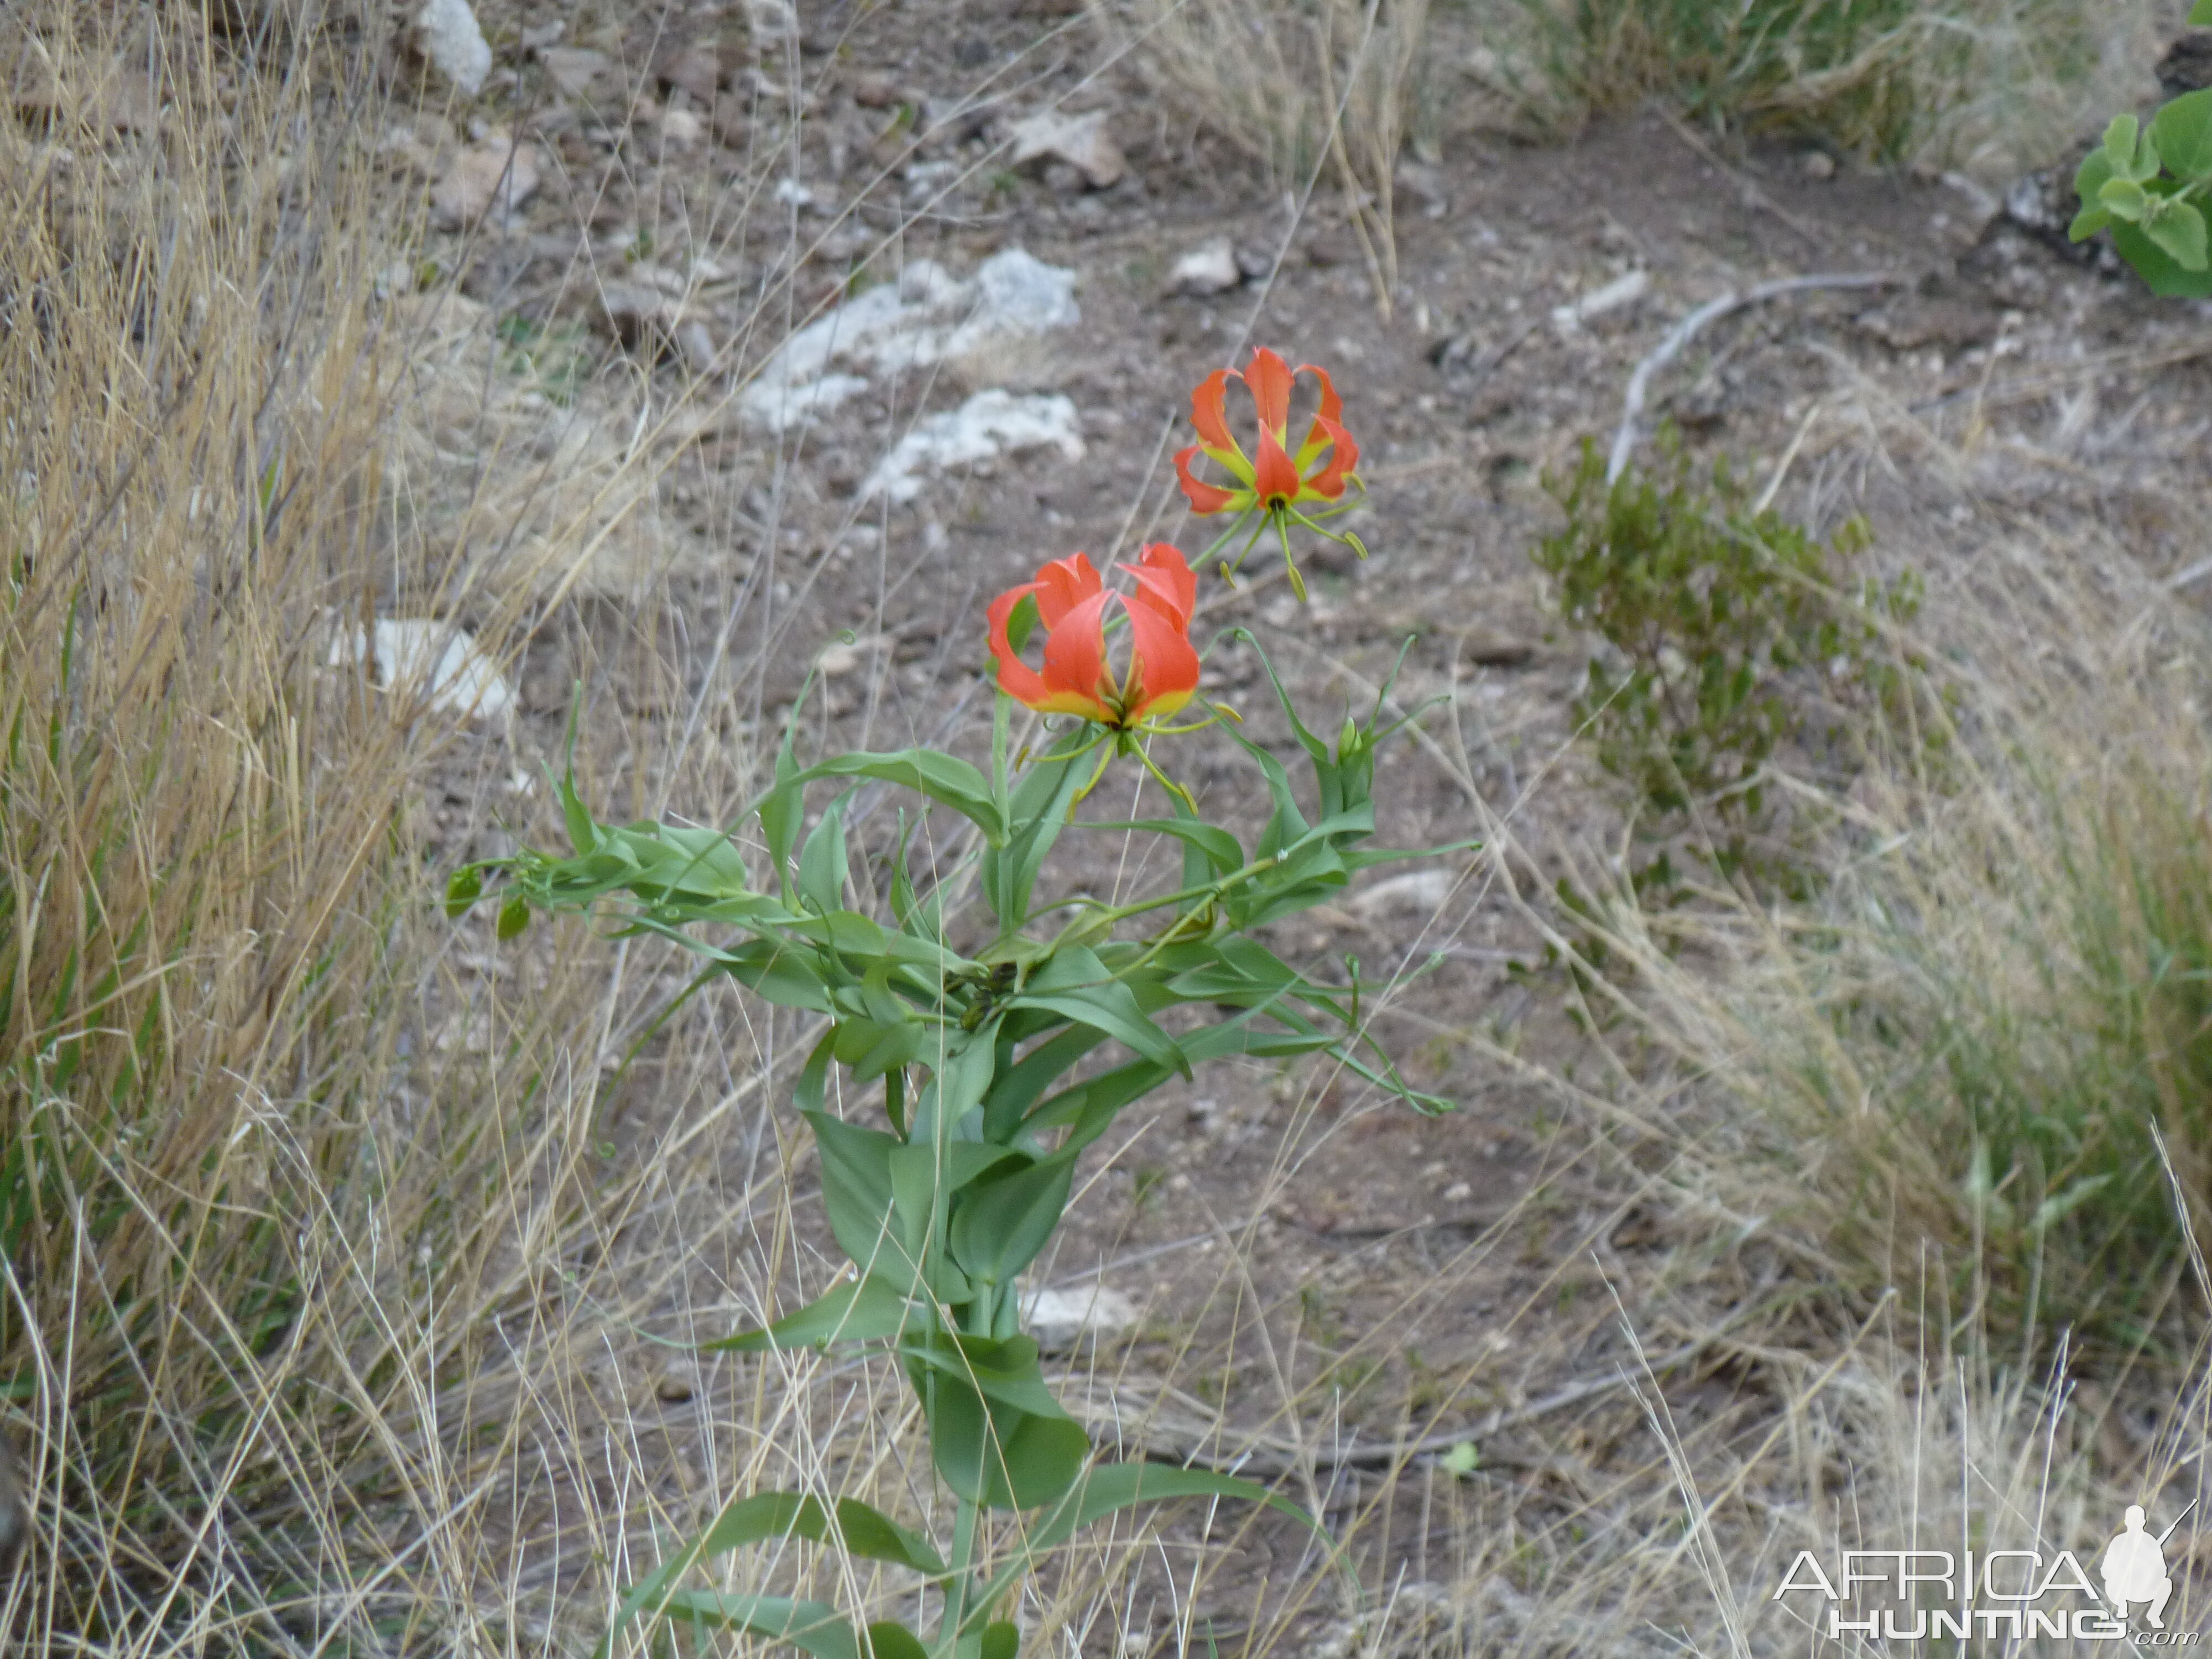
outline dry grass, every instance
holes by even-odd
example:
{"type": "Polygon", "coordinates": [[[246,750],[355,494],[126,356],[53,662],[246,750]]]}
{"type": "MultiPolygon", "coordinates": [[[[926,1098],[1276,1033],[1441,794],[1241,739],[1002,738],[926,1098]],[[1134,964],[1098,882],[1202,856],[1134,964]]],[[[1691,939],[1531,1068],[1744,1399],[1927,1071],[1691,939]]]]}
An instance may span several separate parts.
{"type": "Polygon", "coordinates": [[[2111,111],[2132,105],[2154,90],[2149,74],[2166,19],[2146,0],[2116,5],[2069,0],[1759,0],[1747,6],[1711,6],[1699,0],[1522,0],[1522,25],[1507,40],[1529,109],[1552,122],[1659,95],[1723,126],[1807,132],[1869,158],[1957,167],[2001,179],[2046,161],[2099,126],[2111,111]]]}
{"type": "MultiPolygon", "coordinates": [[[[30,21],[66,87],[93,88],[116,62],[157,64],[176,119],[137,132],[1,131],[11,286],[0,296],[4,651],[8,995],[4,1363],[40,1505],[36,1542],[6,1613],[24,1652],[585,1652],[613,1596],[733,1495],[771,1486],[850,1493],[920,1520],[932,1500],[902,1382],[891,1367],[815,1358],[701,1360],[684,1346],[758,1321],[823,1283],[792,1193],[807,1170],[775,1103],[804,1029],[730,999],[697,998],[620,1069],[680,980],[668,954],[560,927],[497,948],[485,916],[448,927],[434,902],[446,866],[503,834],[557,835],[544,797],[504,781],[550,757],[330,665],[333,628],[376,613],[465,617],[492,650],[537,627],[588,684],[576,763],[599,801],[723,817],[747,793],[775,661],[820,634],[807,597],[828,550],[777,566],[775,506],[741,523],[761,556],[702,604],[718,635],[709,672],[653,617],[573,601],[651,586],[650,536],[626,544],[680,437],[609,447],[622,388],[590,388],[567,428],[502,389],[480,317],[438,300],[380,304],[372,278],[404,243],[354,143],[374,117],[281,52],[261,69],[180,23],[129,40],[100,34],[105,9],[60,7],[30,21]],[[473,450],[522,459],[476,494],[441,469],[473,450]],[[469,554],[471,513],[520,528],[495,560],[469,554]]],[[[1624,1653],[1725,1648],[1734,1606],[1712,1595],[1686,1516],[1709,1528],[1747,1605],[1797,1547],[1971,1524],[1954,1497],[2003,1536],[2100,1528],[2124,1482],[2100,1446],[2139,1419],[2124,1372],[2093,1402],[2045,1402],[1990,1299],[1939,1341],[1891,1300],[1866,1327],[1802,1288],[1805,1259],[1770,1241],[1715,1249],[1711,1213],[1759,1214],[1782,1184],[1771,1136],[1693,1119],[1620,1159],[1613,1141],[1563,1128],[1548,1176],[1513,1213],[1337,1330],[1299,1294],[1259,1288],[1260,1231],[1222,1227],[1210,1301],[1156,1312],[1145,1341],[1069,1364],[1057,1382],[1109,1442],[1277,1473],[1335,1526],[1360,1590],[1286,1528],[1193,1508],[1069,1549],[1027,1593],[1021,1616],[1042,1651],[1319,1654],[1624,1653]],[[1645,1419],[1643,1378],[1608,1291],[1622,1295],[1668,1383],[1724,1397],[1690,1429],[1645,1419]],[[1624,1265],[1608,1243],[1627,1208],[1666,1201],[1677,1244],[1652,1267],[1624,1265]],[[1546,1260],[1475,1334],[1458,1300],[1540,1238],[1546,1260]],[[1464,1434],[1478,1446],[1473,1474],[1366,1449],[1464,1434]],[[1403,1348],[1464,1349],[1413,1387],[1403,1348]],[[1529,1380],[1563,1377],[1569,1398],[1516,1397],[1529,1380]]],[[[1335,10],[1324,37],[1277,36],[1283,64],[1312,45],[1333,75],[1269,159],[1382,182],[1415,105],[1421,13],[1335,10]],[[1341,136],[1316,114],[1350,93],[1341,136]]],[[[1738,978],[1681,981],[1649,1018],[1720,1086],[1797,1076],[1788,1043],[1753,1068],[1740,1022],[1820,1006],[1777,991],[1805,960],[1742,918],[1738,978]]],[[[1972,921],[1975,860],[2039,850],[2051,882],[2068,876],[2033,792],[1992,774],[1959,797],[1961,827],[1915,878],[1959,922],[1961,975],[2017,962],[2003,915],[1972,921]]],[[[906,1590],[868,1565],[793,1552],[728,1564],[730,1587],[799,1587],[896,1612],[906,1590]]],[[[1258,1186],[1256,1212],[1332,1134],[1315,1071],[1258,1186]]],[[[2204,1431],[2201,1367],[2166,1358],[2183,1401],[2156,1425],[2151,1471],[2204,1431]]],[[[1624,1109],[1497,1053],[1507,1073],[1616,1129],[1624,1109]]],[[[2171,814],[2156,868],[2191,890],[2171,814]]],[[[2169,714],[2150,753],[2200,766],[2169,714]]],[[[1223,27],[1196,3],[1158,27],[1223,27]]],[[[2049,763],[2087,763],[2096,728],[2049,763]]],[[[1920,811],[1906,789],[1868,812],[1920,811]]]]}
{"type": "Polygon", "coordinates": [[[1130,52],[1169,103],[1194,125],[1213,131],[1264,167],[1275,185],[1301,204],[1319,182],[1340,190],[1345,212],[1367,256],[1382,311],[1388,317],[1397,287],[1394,180],[1399,154],[1409,143],[1432,154],[1438,131],[1428,50],[1430,0],[1390,1],[1326,0],[1321,5],[1252,4],[1231,0],[1097,0],[1091,18],[1117,52],[1130,52]]]}

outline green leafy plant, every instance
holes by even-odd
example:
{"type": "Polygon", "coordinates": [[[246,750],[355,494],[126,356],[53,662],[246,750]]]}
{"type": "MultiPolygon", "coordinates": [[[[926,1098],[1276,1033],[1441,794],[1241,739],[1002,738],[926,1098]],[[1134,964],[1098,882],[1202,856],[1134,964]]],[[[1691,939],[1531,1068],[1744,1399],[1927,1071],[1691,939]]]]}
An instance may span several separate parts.
{"type": "Polygon", "coordinates": [[[1267,674],[1311,781],[1305,801],[1280,759],[1231,724],[1224,728],[1259,772],[1272,811],[1251,847],[1204,818],[1146,747],[1195,694],[1200,665],[1187,638],[1195,580],[1179,551],[1156,544],[1127,599],[1107,590],[1083,556],[1053,562],[990,608],[1000,688],[988,770],[936,749],[844,753],[802,766],[795,752],[796,704],[767,791],[730,830],[598,821],[568,776],[559,786],[570,851],[523,853],[457,872],[448,908],[496,899],[502,937],[520,932],[534,912],[592,912],[675,942],[705,964],[684,996],[720,977],[820,1023],[793,1098],[816,1139],[828,1225],[851,1267],[824,1295],[766,1326],[708,1345],[737,1353],[856,1344],[896,1358],[921,1406],[935,1474],[956,1500],[953,1531],[944,1547],[858,1501],[776,1492],[738,1497],[696,1540],[627,1593],[608,1644],[635,1621],[658,1620],[773,1638],[824,1659],[1006,1659],[1019,1645],[1006,1602],[1038,1558],[1098,1517],[1149,1499],[1243,1497],[1319,1524],[1251,1480],[1141,1462],[1091,1467],[1089,1437],[1054,1399],[1020,1322],[1018,1281],[1060,1224],[1080,1155],[1133,1102],[1210,1060],[1325,1054],[1424,1111],[1448,1103],[1410,1090],[1362,1035],[1362,984],[1313,979],[1260,944],[1255,931],[1340,895],[1356,872],[1404,854],[1369,849],[1383,696],[1328,743],[1307,726],[1270,667],[1267,674]],[[940,1616],[928,1639],[889,1620],[861,1624],[823,1603],[682,1588],[698,1563],[750,1544],[797,1537],[917,1571],[937,1591],[940,1616]],[[1173,890],[1115,903],[1085,893],[1040,898],[1046,859],[1070,830],[1158,836],[1179,854],[1173,890]],[[917,878],[915,830],[902,819],[878,914],[856,908],[849,811],[862,784],[900,787],[956,829],[965,852],[917,878]],[[1082,820],[1077,810],[1108,765],[1126,755],[1164,785],[1172,816],[1135,822],[1082,820]],[[1016,701],[1069,720],[1023,765],[1011,725],[1016,701]],[[952,901],[971,884],[987,914],[978,944],[952,901]],[[881,1120],[862,1123],[831,1108],[880,1091],[881,1120]],[[1024,1517],[995,1554],[985,1519],[994,1513],[1024,1517]],[[1126,673],[1111,672],[1104,652],[1122,632],[1133,646],[1126,673]],[[809,788],[844,786],[807,827],[809,788]],[[1018,660],[1031,635],[1045,642],[1042,675],[1018,660]]]}
{"type": "MultiPolygon", "coordinates": [[[[1573,473],[1545,483],[1567,518],[1564,528],[1541,539],[1531,556],[1554,583],[1553,599],[1564,620],[1597,633],[1610,649],[1593,658],[1576,712],[1594,734],[1600,764],[1632,786],[1652,815],[1647,831],[1671,837],[1692,823],[1723,872],[1788,878],[1787,862],[1758,852],[1759,839],[1772,827],[1768,767],[1781,746],[1832,747],[1839,713],[1896,700],[1905,691],[1897,662],[1883,643],[1884,628],[1916,614],[1919,588],[1909,574],[1884,582],[1853,568],[1871,538],[1863,520],[1849,520],[1825,543],[1783,515],[1753,503],[1747,486],[1723,458],[1703,477],[1672,430],[1661,433],[1659,464],[1650,473],[1632,468],[1608,484],[1604,459],[1588,440],[1573,473]]],[[[1670,886],[1674,866],[1663,851],[1640,872],[1645,885],[1670,886]]]]}
{"type": "MultiPolygon", "coordinates": [[[[2075,184],[2082,207],[2069,228],[2070,240],[2079,242],[2109,229],[2117,249],[2155,294],[2172,297],[2212,298],[2212,260],[2209,260],[2203,200],[2212,187],[2212,90],[2199,90],[2175,98],[2159,108],[2146,129],[2133,114],[2118,114],[2107,126],[2101,144],[2083,158],[2075,184]]],[[[2187,19],[2191,25],[2212,25],[2212,0],[2197,0],[2187,19]]]]}

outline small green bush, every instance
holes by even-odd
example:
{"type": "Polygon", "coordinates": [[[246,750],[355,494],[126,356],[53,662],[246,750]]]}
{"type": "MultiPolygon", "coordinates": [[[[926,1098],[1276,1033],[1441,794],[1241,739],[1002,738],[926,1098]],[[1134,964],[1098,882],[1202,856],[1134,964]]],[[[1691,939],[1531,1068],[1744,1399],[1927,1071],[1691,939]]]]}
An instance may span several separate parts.
{"type": "MultiPolygon", "coordinates": [[[[1767,787],[1771,764],[1785,746],[1816,770],[1835,775],[1860,744],[1867,716],[1901,713],[1910,663],[1891,650],[1885,632],[1917,612],[1920,586],[1910,574],[1886,581],[1856,569],[1872,536],[1861,519],[1849,520],[1825,543],[1781,514],[1753,505],[1748,488],[1723,458],[1703,475],[1673,432],[1662,432],[1656,471],[1628,470],[1608,485],[1603,458],[1588,440],[1573,474],[1545,481],[1566,517],[1565,528],[1542,539],[1531,556],[1554,581],[1554,599],[1565,621],[1597,633],[1612,650],[1594,659],[1576,713],[1595,739],[1599,763],[1638,793],[1646,837],[1674,843],[1685,836],[1726,876],[1748,875],[1796,890],[1803,877],[1788,852],[1787,817],[1767,787]]],[[[1672,887],[1674,860],[1666,849],[1637,872],[1640,888],[1672,887]]]]}

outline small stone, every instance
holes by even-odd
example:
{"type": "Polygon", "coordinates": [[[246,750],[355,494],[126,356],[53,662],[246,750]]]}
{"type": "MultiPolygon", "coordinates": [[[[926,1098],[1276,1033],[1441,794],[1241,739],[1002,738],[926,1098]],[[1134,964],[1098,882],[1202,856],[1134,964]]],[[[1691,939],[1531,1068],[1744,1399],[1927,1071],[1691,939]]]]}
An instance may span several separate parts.
{"type": "Polygon", "coordinates": [[[1391,913],[1433,916],[1441,911],[1461,884],[1459,872],[1449,867],[1438,867],[1407,873],[1381,881],[1351,897],[1347,908],[1364,921],[1391,913]]]}
{"type": "Polygon", "coordinates": [[[1165,288],[1172,294],[1200,297],[1222,293],[1237,287],[1245,279],[1231,240],[1224,234],[1206,240],[1179,257],[1169,272],[1165,288]]]}
{"type": "Polygon", "coordinates": [[[1443,1190],[1441,1195],[1443,1201],[1449,1203],[1462,1203],[1472,1198],[1473,1189],[1470,1184],[1462,1180],[1453,1183],[1443,1190]]]}
{"type": "Polygon", "coordinates": [[[535,54],[551,81],[567,96],[588,98],[611,67],[611,61],[605,53],[590,48],[551,46],[535,54]]]}
{"type": "Polygon", "coordinates": [[[1012,165],[1018,168],[1037,163],[1062,162],[1075,168],[1091,188],[1106,189],[1118,182],[1127,171],[1127,162],[1108,131],[1108,112],[1102,110],[1073,117],[1048,110],[1013,123],[1008,133],[1014,144],[1012,165]]]}
{"type": "Polygon", "coordinates": [[[456,88],[472,96],[481,89],[492,67],[492,53],[468,0],[428,0],[415,18],[413,40],[419,53],[456,88]]]}
{"type": "Polygon", "coordinates": [[[659,124],[662,138],[668,147],[678,151],[687,151],[695,148],[704,136],[705,124],[700,116],[690,110],[672,108],[664,112],[659,124]]]}
{"type": "Polygon", "coordinates": [[[1061,161],[1054,161],[1046,166],[1042,177],[1047,188],[1058,195],[1073,196],[1084,191],[1085,181],[1084,173],[1072,164],[1061,161]]]}
{"type": "Polygon", "coordinates": [[[536,146],[516,143],[505,133],[493,130],[481,140],[459,152],[431,192],[432,207],[441,222],[452,228],[473,225],[495,210],[503,216],[514,213],[538,188],[543,166],[536,146]]]}
{"type": "Polygon", "coordinates": [[[1835,161],[1825,151],[1816,149],[1808,151],[1802,157],[1800,163],[1801,169],[1808,179],[1818,181],[1825,181],[1833,179],[1837,170],[1835,161]]]}
{"type": "Polygon", "coordinates": [[[719,52],[710,46],[696,44],[665,53],[655,62],[654,73],[657,82],[663,90],[679,89],[701,106],[711,106],[715,101],[722,76],[719,52]]]}
{"type": "Polygon", "coordinates": [[[885,109],[901,102],[897,83],[890,76],[882,73],[872,72],[860,76],[854,84],[852,94],[854,102],[863,108],[885,109]]]}
{"type": "Polygon", "coordinates": [[[885,635],[869,635],[849,641],[838,641],[823,648],[817,659],[817,668],[825,679],[840,678],[855,672],[876,654],[886,648],[890,642],[885,635]]]}
{"type": "Polygon", "coordinates": [[[665,1404],[680,1404],[688,1402],[695,1397],[696,1391],[696,1376],[689,1365],[679,1363],[669,1365],[656,1381],[654,1390],[656,1399],[665,1404]]]}
{"type": "Polygon", "coordinates": [[[1022,1325],[1045,1352],[1065,1352],[1085,1341],[1110,1340],[1133,1329],[1139,1320],[1139,1310],[1129,1297],[1109,1288],[1096,1285],[1073,1291],[1048,1288],[1026,1292],[1021,1298],[1022,1325]]]}
{"type": "Polygon", "coordinates": [[[1237,268],[1247,281],[1256,281],[1265,279],[1275,267],[1275,254],[1272,249],[1252,244],[1240,244],[1236,247],[1235,258],[1237,268]]]}
{"type": "Polygon", "coordinates": [[[656,288],[636,283],[608,283],[599,291],[600,319],[627,351],[656,358],[681,349],[681,331],[684,324],[677,301],[656,288]]]}
{"type": "Polygon", "coordinates": [[[703,322],[694,319],[681,323],[676,332],[676,341],[687,366],[695,374],[704,375],[713,372],[718,360],[718,353],[711,334],[703,322]]]}
{"type": "Polygon", "coordinates": [[[747,0],[744,9],[749,30],[756,44],[763,46],[781,43],[799,33],[799,20],[792,0],[747,0]]]}

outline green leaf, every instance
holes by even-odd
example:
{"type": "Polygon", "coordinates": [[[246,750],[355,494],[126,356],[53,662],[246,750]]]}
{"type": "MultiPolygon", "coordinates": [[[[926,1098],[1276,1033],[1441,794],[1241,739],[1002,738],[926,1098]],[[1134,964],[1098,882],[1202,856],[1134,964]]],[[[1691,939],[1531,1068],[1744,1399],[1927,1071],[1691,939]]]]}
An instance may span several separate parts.
{"type": "Polygon", "coordinates": [[[2212,26],[2212,0],[2196,0],[2185,20],[2187,25],[2192,27],[2212,26]]]}
{"type": "Polygon", "coordinates": [[[565,828],[574,851],[580,855],[594,851],[598,844],[597,829],[592,816],[575,790],[572,774],[565,774],[559,785],[559,795],[565,828]]]}
{"type": "Polygon", "coordinates": [[[2081,210],[2069,224],[2068,233],[2069,241],[2081,242],[2112,222],[2112,214],[2100,205],[2081,210]]]}
{"type": "Polygon", "coordinates": [[[466,912],[481,895],[483,889],[482,870],[479,866],[472,865],[456,870],[449,878],[447,887],[445,903],[446,914],[449,918],[457,919],[466,912]]]}
{"type": "Polygon", "coordinates": [[[1041,617],[1035,593],[1025,595],[1018,601],[1009,617],[1006,629],[1008,643],[1014,653],[1018,653],[1024,649],[1031,633],[1040,624],[1041,617]]]}
{"type": "Polygon", "coordinates": [[[977,1659],[1017,1659],[1019,1644],[1018,1628],[1009,1621],[997,1621],[986,1626],[980,1634],[977,1659]]]}
{"type": "Polygon", "coordinates": [[[1464,1477],[1475,1472],[1480,1463],[1479,1450],[1472,1441],[1456,1441],[1438,1460],[1438,1466],[1453,1475],[1464,1477]]]}
{"type": "Polygon", "coordinates": [[[836,1243],[861,1269],[903,1287],[913,1283],[919,1267],[892,1226],[894,1206],[890,1158],[903,1145],[890,1133],[852,1125],[825,1112],[807,1112],[805,1121],[814,1128],[820,1158],[825,1210],[836,1243]]]}
{"type": "Polygon", "coordinates": [[[1036,1045],[1014,1066],[996,1072],[984,1102],[984,1134],[988,1140],[1007,1142],[1022,1117],[1051,1084],[1106,1039],[1105,1034],[1088,1025],[1074,1025],[1036,1045]]]}
{"type": "Polygon", "coordinates": [[[495,923],[495,936],[501,942],[511,940],[526,931],[531,920],[531,907],[526,896],[518,891],[511,896],[501,906],[497,914],[495,923]]]}
{"type": "Polygon", "coordinates": [[[2132,179],[2138,141],[2139,124],[2136,117],[2130,113],[2123,113],[2114,117],[2108,125],[2101,140],[2101,149],[2112,173],[2116,176],[2132,179]]]}
{"type": "Polygon", "coordinates": [[[1029,1569],[1031,1561],[1105,1516],[1140,1503],[1184,1498],[1224,1497],[1259,1503],[1301,1522],[1332,1550],[1334,1543],[1319,1521],[1302,1508],[1252,1481],[1210,1471],[1145,1462],[1094,1466],[1021,1536],[1019,1556],[998,1573],[981,1592],[970,1620],[980,1623],[991,1606],[1029,1569]]]}
{"type": "Polygon", "coordinates": [[[998,1172],[967,1188],[956,1200],[947,1241],[955,1259],[969,1276],[997,1287],[1011,1284],[1048,1243],[1067,1205],[1073,1172],[1073,1156],[1055,1156],[1024,1168],[998,1172]]]}
{"type": "Polygon", "coordinates": [[[1065,1416],[1029,1412],[982,1392],[962,1375],[932,1370],[915,1377],[929,1424],[932,1458],[941,1479],[959,1497],[989,1508],[1006,1510],[1032,1509],[1060,1499],[1080,1474],[1091,1447],[1083,1428],[1065,1416]]]}
{"type": "Polygon", "coordinates": [[[818,963],[812,953],[778,941],[753,939],[723,951],[706,945],[677,929],[662,927],[653,928],[696,952],[720,963],[726,972],[766,1000],[775,1004],[831,1016],[836,1011],[823,981],[818,963]]]}
{"type": "Polygon", "coordinates": [[[2140,184],[2124,177],[2116,176],[2107,180],[2099,191],[2098,203],[2112,217],[2132,223],[2140,222],[2149,210],[2149,198],[2140,184]]]}
{"type": "Polygon", "coordinates": [[[818,1346],[830,1342],[881,1340],[899,1335],[911,1315],[907,1297],[898,1285],[884,1278],[869,1273],[841,1283],[813,1302],[762,1329],[746,1332],[701,1345],[701,1352],[759,1352],[818,1346]]]}
{"type": "Polygon", "coordinates": [[[927,1649],[921,1640],[902,1625],[886,1620],[869,1624],[866,1632],[873,1659],[929,1659],[927,1649]]]}
{"type": "Polygon", "coordinates": [[[697,1590],[670,1593],[659,1605],[659,1616],[671,1623],[745,1632],[787,1643],[817,1659],[862,1659],[860,1640],[851,1624],[823,1603],[776,1596],[697,1590]]]}
{"type": "Polygon", "coordinates": [[[2206,223],[2200,211],[2191,204],[2173,202],[2143,227],[2146,234],[2186,270],[2201,272],[2208,270],[2206,223]]]}
{"type": "Polygon", "coordinates": [[[980,770],[963,759],[930,749],[918,748],[892,752],[854,751],[824,760],[796,775],[797,784],[828,778],[863,778],[903,786],[964,816],[984,831],[988,843],[996,846],[1004,841],[1006,829],[988,781],[980,770]]]}
{"type": "Polygon", "coordinates": [[[1080,946],[1058,950],[1048,962],[1031,974],[1020,995],[1007,1001],[1006,1007],[1042,1009],[1108,1034],[1136,1052],[1187,1077],[1190,1069],[1178,1046],[1145,1014],[1128,987],[1113,977],[1094,951],[1080,946]]]}
{"type": "Polygon", "coordinates": [[[980,871],[982,890],[1003,931],[1013,933],[1027,920],[1030,900],[1042,865],[1065,824],[1076,793],[1088,777],[1090,769],[1085,763],[1096,741],[1081,729],[1065,737],[1048,756],[1035,761],[1010,801],[1006,842],[986,851],[980,871]]]}
{"type": "Polygon", "coordinates": [[[2030,1220],[2030,1227],[2038,1233],[2046,1229],[2094,1196],[2114,1177],[2108,1173],[2078,1179],[2064,1189],[2045,1199],[2038,1206],[2030,1220]]]}
{"type": "Polygon", "coordinates": [[[2173,99],[2160,108],[2151,123],[2150,136],[2166,169],[2188,183],[2212,178],[2212,89],[2200,89],[2173,99]]]}
{"type": "Polygon", "coordinates": [[[2148,237],[2139,226],[2117,222],[2111,227],[2115,247],[2154,293],[2166,297],[2201,299],[2212,297],[2212,270],[2191,270],[2181,264],[2148,237]]]}
{"type": "Polygon", "coordinates": [[[849,793],[832,803],[814,830],[808,836],[799,855],[798,889],[800,898],[823,915],[844,908],[843,893],[848,873],[843,815],[850,799],[849,793]]]}
{"type": "Polygon", "coordinates": [[[1084,822],[1085,830],[1146,832],[1170,836],[1181,841],[1202,860],[1194,873],[1187,864],[1182,884],[1191,888],[1232,873],[1243,867],[1246,860],[1243,848],[1231,833],[1197,819],[1179,817],[1174,819],[1118,822],[1084,822]]]}

